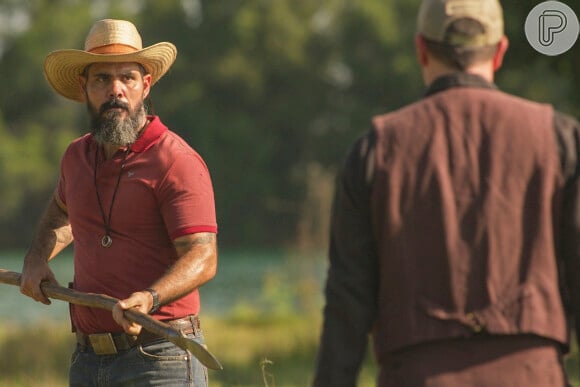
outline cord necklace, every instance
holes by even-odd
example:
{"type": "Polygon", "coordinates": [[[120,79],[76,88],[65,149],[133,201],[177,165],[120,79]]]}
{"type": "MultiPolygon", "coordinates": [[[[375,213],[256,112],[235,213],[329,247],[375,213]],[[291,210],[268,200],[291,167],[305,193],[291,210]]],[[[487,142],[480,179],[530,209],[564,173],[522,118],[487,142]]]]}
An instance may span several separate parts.
{"type": "Polygon", "coordinates": [[[128,145],[123,157],[119,173],[117,179],[114,191],[112,197],[108,217],[105,214],[98,188],[97,183],[97,178],[98,158],[99,148],[98,146],[95,153],[94,176],[94,185],[98,203],[101,214],[105,228],[105,235],[102,237],[101,242],[102,247],[107,248],[111,246],[113,241],[110,234],[111,228],[111,219],[112,215],[113,207],[119,188],[121,178],[123,171],[125,167],[127,157],[131,149],[130,145],[128,145]]]}

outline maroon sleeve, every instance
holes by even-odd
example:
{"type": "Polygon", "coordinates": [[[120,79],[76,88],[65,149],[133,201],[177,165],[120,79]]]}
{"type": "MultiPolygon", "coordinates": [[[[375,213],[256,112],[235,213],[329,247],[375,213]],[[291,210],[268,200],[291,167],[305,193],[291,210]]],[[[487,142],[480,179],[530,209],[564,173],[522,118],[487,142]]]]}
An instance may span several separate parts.
{"type": "Polygon", "coordinates": [[[192,149],[190,153],[179,153],[168,170],[166,175],[158,187],[159,201],[161,205],[161,211],[169,233],[172,239],[185,235],[200,232],[217,232],[214,196],[210,174],[204,160],[192,149]]]}

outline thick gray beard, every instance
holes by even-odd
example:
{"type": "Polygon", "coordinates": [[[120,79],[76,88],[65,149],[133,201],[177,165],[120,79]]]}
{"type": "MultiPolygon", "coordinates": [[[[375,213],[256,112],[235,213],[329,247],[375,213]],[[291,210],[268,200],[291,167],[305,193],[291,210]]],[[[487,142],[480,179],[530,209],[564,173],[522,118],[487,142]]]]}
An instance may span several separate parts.
{"type": "Polygon", "coordinates": [[[125,119],[121,118],[121,113],[116,111],[107,111],[102,114],[98,114],[89,106],[91,118],[91,132],[95,141],[100,144],[110,144],[118,146],[125,146],[133,143],[137,140],[141,126],[146,122],[146,113],[142,102],[134,111],[129,113],[125,119]]]}

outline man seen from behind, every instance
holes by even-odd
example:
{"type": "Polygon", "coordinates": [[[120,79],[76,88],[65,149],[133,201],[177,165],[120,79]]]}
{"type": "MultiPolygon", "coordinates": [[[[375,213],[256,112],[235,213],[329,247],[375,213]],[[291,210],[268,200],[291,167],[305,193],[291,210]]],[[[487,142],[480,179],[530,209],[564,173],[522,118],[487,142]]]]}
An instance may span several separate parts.
{"type": "Polygon", "coordinates": [[[423,0],[418,14],[417,55],[427,89],[423,99],[393,112],[372,118],[372,128],[354,144],[338,177],[333,207],[324,320],[314,384],[318,387],[355,386],[370,334],[378,367],[378,387],[526,386],[527,387],[567,386],[563,357],[570,347],[567,316],[580,323],[580,126],[576,120],[548,106],[503,93],[494,84],[494,73],[500,68],[509,43],[504,34],[502,10],[498,0],[423,0]]]}

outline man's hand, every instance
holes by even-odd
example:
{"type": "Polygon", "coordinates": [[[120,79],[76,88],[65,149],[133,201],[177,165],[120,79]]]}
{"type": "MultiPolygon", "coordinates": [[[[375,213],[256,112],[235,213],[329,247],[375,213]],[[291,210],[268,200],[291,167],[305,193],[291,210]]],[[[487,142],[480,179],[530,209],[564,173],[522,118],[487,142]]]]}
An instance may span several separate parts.
{"type": "Polygon", "coordinates": [[[126,319],[123,314],[124,310],[133,309],[133,308],[143,313],[148,314],[153,305],[153,298],[150,292],[146,291],[132,293],[129,298],[120,301],[113,307],[112,314],[114,319],[124,330],[129,335],[137,336],[141,332],[142,326],[138,324],[126,319]]]}
{"type": "Polygon", "coordinates": [[[21,293],[32,298],[37,301],[48,305],[52,302],[45,296],[40,287],[41,282],[47,282],[59,285],[48,263],[54,257],[73,241],[71,226],[65,208],[60,206],[57,201],[56,196],[52,197],[44,211],[38,223],[37,228],[30,247],[25,257],[22,271],[20,287],[21,293]]]}
{"type": "Polygon", "coordinates": [[[36,301],[48,305],[52,304],[51,303],[50,299],[44,295],[40,286],[41,282],[48,282],[58,284],[58,283],[54,275],[47,262],[43,262],[38,260],[35,262],[29,259],[25,259],[25,264],[24,262],[20,283],[20,292],[23,294],[32,298],[36,301]]]}

